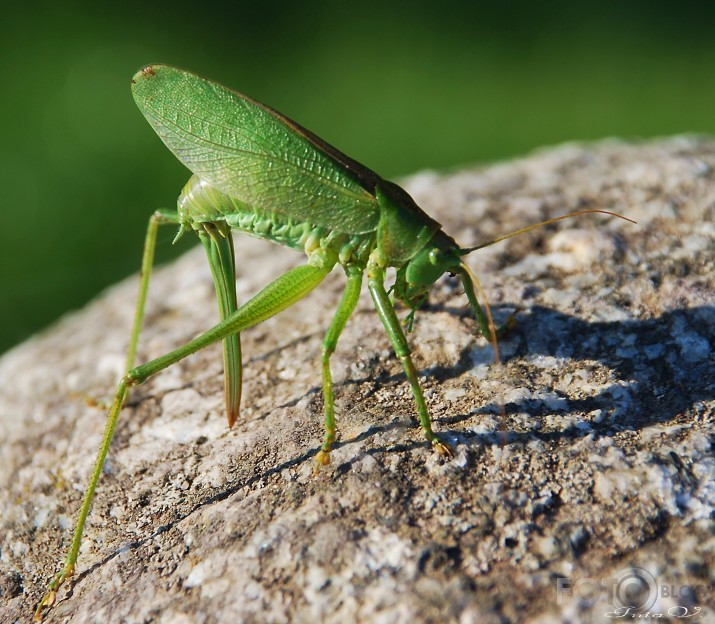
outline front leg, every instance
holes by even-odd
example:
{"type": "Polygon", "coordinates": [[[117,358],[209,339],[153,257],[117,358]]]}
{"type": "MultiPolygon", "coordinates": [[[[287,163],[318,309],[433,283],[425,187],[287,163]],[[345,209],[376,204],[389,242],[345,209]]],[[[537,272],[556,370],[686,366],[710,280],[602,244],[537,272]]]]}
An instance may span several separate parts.
{"type": "Polygon", "coordinates": [[[380,318],[396,353],[402,363],[417,406],[420,423],[426,438],[439,453],[450,457],[453,456],[453,451],[449,445],[439,439],[432,430],[430,415],[418,379],[416,370],[411,358],[411,352],[404,333],[384,286],[385,276],[385,270],[371,259],[368,264],[368,286],[380,318]]]}

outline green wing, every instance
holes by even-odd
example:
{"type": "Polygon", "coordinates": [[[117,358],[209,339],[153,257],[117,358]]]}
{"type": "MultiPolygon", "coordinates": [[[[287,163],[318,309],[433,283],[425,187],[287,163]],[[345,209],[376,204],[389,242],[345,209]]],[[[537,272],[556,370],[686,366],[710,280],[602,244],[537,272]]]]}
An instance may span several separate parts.
{"type": "Polygon", "coordinates": [[[379,221],[379,211],[374,189],[381,180],[375,173],[346,156],[305,129],[268,107],[225,87],[174,67],[153,64],[141,70],[133,78],[132,91],[138,106],[166,145],[185,166],[222,192],[263,211],[277,213],[295,220],[354,234],[374,231],[379,221]]]}

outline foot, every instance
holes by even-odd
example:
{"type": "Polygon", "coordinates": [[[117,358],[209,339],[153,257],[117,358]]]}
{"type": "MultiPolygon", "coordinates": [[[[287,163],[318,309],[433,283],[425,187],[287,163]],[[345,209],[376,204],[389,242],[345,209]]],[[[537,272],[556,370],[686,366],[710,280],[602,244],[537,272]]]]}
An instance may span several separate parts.
{"type": "Polygon", "coordinates": [[[317,474],[322,467],[329,465],[331,461],[330,454],[330,450],[321,449],[316,456],[316,462],[314,470],[314,474],[317,474]]]}
{"type": "Polygon", "coordinates": [[[62,584],[74,574],[74,565],[66,565],[62,570],[55,575],[50,583],[46,594],[37,606],[34,617],[34,621],[42,621],[43,617],[43,610],[51,608],[56,603],[57,593],[62,584]]]}
{"type": "Polygon", "coordinates": [[[449,458],[453,458],[455,455],[454,451],[450,445],[442,441],[435,436],[431,441],[432,446],[435,451],[442,456],[449,458]]]}

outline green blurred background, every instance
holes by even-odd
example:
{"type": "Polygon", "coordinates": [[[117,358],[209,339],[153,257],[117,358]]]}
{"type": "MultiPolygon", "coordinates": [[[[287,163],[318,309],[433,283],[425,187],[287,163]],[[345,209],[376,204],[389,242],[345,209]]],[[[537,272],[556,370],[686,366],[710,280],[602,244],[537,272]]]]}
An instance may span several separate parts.
{"type": "MultiPolygon", "coordinates": [[[[147,217],[156,207],[172,207],[188,174],[158,140],[133,103],[128,85],[135,70],[150,62],[169,62],[223,82],[275,107],[388,178],[427,168],[442,169],[522,154],[542,145],[612,136],[645,137],[684,132],[714,132],[715,3],[631,0],[588,2],[481,2],[461,0],[344,3],[309,0],[298,2],[192,2],[111,4],[66,1],[60,2],[3,3],[0,24],[0,61],[2,68],[0,179],[2,226],[0,230],[0,352],[22,340],[70,309],[79,307],[110,284],[138,269],[147,217]]],[[[170,249],[171,233],[165,233],[160,258],[165,260],[182,249],[170,249]]]]}

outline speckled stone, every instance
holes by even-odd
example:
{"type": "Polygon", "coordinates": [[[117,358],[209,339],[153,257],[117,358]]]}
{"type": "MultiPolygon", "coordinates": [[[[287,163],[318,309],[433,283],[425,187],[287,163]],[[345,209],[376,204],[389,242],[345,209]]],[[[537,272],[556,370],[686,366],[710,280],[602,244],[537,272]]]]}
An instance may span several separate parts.
{"type": "MultiPolygon", "coordinates": [[[[615,141],[558,146],[491,167],[415,175],[404,183],[420,204],[466,247],[561,214],[582,209],[615,210],[639,223],[595,215],[566,220],[475,252],[469,259],[500,321],[519,307],[518,324],[500,343],[501,365],[495,365],[491,347],[477,336],[458,283],[448,278],[438,283],[409,340],[437,429],[456,448],[453,460],[433,454],[416,426],[413,399],[366,292],[333,357],[339,436],[331,466],[314,476],[313,461],[321,436],[320,344],[345,282],[339,270],[294,309],[244,333],[245,381],[243,411],[230,432],[223,414],[221,349],[205,348],[134,390],[120,420],[89,520],[71,593],[64,590],[47,621],[193,623],[244,622],[601,622],[631,598],[655,614],[679,607],[713,614],[715,571],[715,359],[715,141],[704,137],[677,137],[638,144],[615,141]],[[655,583],[634,597],[626,594],[633,579],[655,583]]],[[[0,359],[0,621],[26,621],[63,557],[104,426],[104,412],[83,399],[109,400],[122,369],[137,285],[133,277],[0,359]]],[[[155,273],[138,359],[154,358],[210,327],[217,317],[209,270],[199,248],[155,273]]],[[[301,259],[300,255],[261,241],[237,236],[239,299],[244,299],[301,259]]]]}

